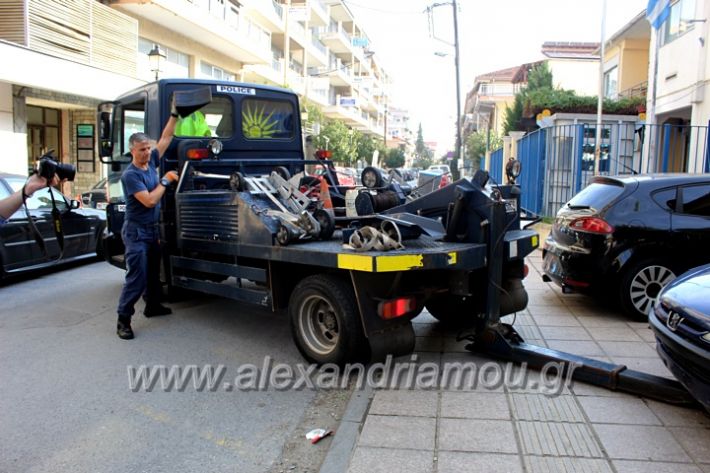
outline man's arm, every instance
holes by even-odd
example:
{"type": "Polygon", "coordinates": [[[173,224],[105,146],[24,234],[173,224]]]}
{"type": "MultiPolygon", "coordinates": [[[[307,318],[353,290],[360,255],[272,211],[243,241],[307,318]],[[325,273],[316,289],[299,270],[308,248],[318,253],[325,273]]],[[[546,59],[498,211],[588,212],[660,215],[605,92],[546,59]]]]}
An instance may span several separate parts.
{"type": "MultiPolygon", "coordinates": [[[[0,218],[7,220],[22,206],[23,200],[22,191],[24,190],[29,198],[36,191],[48,185],[46,179],[34,173],[28,180],[22,190],[18,190],[11,195],[1,200],[0,201],[0,218]]],[[[59,180],[55,177],[52,182],[55,186],[58,181],[59,180]]]]}
{"type": "MultiPolygon", "coordinates": [[[[148,208],[154,208],[160,201],[166,191],[166,187],[160,183],[151,191],[143,190],[133,194],[136,199],[143,205],[148,208]]],[[[170,171],[165,174],[164,178],[170,181],[171,183],[177,181],[178,177],[177,173],[174,171],[170,171]]]]}
{"type": "Polygon", "coordinates": [[[170,144],[173,138],[177,121],[177,114],[173,114],[171,111],[171,115],[165,126],[163,130],[160,138],[156,146],[159,154],[159,158],[162,157],[165,152],[170,144]]]}

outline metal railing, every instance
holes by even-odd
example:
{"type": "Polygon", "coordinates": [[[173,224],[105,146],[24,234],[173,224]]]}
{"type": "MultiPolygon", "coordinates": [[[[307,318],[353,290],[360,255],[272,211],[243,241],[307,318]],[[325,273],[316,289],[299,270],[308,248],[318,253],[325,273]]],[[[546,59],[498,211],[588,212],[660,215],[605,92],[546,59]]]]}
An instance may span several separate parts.
{"type": "MultiPolygon", "coordinates": [[[[587,185],[595,173],[596,126],[580,124],[547,127],[528,134],[517,142],[517,159],[522,163],[522,172],[518,180],[521,186],[521,207],[539,215],[551,217],[578,192],[587,185]]],[[[710,173],[709,127],[705,126],[673,125],[640,125],[632,123],[606,123],[602,127],[598,175],[623,175],[661,173],[710,173]]],[[[501,148],[492,153],[489,171],[496,182],[502,182],[504,173],[503,153],[501,148]]]]}

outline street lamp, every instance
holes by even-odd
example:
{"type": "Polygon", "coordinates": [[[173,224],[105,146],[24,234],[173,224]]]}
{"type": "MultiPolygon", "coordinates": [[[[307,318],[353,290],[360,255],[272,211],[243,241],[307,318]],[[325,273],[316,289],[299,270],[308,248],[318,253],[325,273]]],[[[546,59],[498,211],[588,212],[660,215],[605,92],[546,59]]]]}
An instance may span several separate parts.
{"type": "Polygon", "coordinates": [[[165,52],[163,52],[158,44],[154,44],[153,48],[151,50],[148,54],[152,72],[155,72],[155,80],[157,81],[159,79],[160,67],[160,61],[166,58],[165,52]]]}

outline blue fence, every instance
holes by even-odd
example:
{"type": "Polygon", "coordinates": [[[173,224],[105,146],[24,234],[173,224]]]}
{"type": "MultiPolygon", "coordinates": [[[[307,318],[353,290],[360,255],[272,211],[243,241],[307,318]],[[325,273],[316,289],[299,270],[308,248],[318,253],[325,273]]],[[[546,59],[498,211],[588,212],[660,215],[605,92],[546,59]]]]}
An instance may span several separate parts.
{"type": "Polygon", "coordinates": [[[488,171],[493,180],[498,183],[503,183],[503,149],[501,148],[491,153],[489,167],[488,171]]]}
{"type": "MultiPolygon", "coordinates": [[[[596,126],[587,124],[548,127],[528,134],[517,142],[517,157],[521,162],[523,170],[517,182],[521,185],[521,208],[542,216],[554,216],[559,208],[586,185],[595,173],[596,126]]],[[[692,173],[710,172],[709,127],[665,124],[638,126],[632,123],[609,123],[602,126],[598,175],[614,175],[675,172],[692,173]]],[[[491,153],[490,174],[498,182],[503,182],[503,149],[491,153]]]]}

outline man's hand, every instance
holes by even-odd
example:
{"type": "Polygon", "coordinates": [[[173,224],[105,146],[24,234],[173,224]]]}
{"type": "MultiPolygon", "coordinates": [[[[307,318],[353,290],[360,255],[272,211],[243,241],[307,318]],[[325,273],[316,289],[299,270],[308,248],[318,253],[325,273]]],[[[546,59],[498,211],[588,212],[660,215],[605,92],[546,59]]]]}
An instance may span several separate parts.
{"type": "Polygon", "coordinates": [[[177,172],[173,171],[168,171],[164,176],[164,178],[168,180],[172,183],[177,181],[179,177],[178,176],[177,172]]]}
{"type": "Polygon", "coordinates": [[[178,118],[178,111],[177,111],[175,95],[173,93],[171,100],[171,112],[170,110],[171,116],[178,118]]]}
{"type": "MultiPolygon", "coordinates": [[[[34,174],[30,176],[25,185],[24,190],[28,197],[32,196],[34,192],[42,188],[47,187],[47,180],[37,174],[34,174]]],[[[56,185],[59,181],[58,177],[55,175],[52,181],[52,185],[56,185]]]]}

